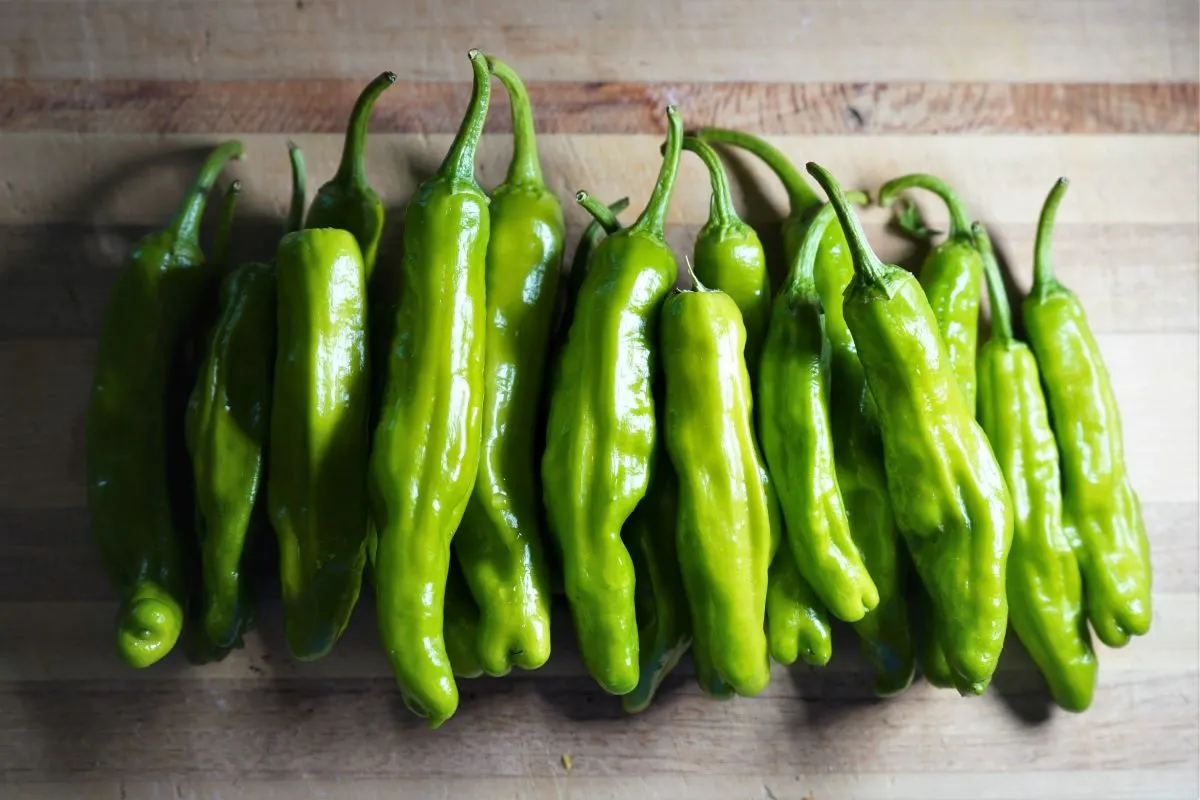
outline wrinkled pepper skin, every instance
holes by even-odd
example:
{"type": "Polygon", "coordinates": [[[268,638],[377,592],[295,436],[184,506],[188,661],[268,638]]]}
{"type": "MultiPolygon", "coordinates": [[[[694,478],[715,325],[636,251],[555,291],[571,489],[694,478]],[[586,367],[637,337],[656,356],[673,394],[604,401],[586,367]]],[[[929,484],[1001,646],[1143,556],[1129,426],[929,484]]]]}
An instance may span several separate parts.
{"type": "Polygon", "coordinates": [[[754,696],[769,683],[770,666],[765,625],[769,568],[779,536],[774,493],[754,435],[751,383],[744,359],[745,331],[737,305],[728,294],[698,288],[673,294],[664,304],[661,328],[662,363],[666,381],[665,442],[679,485],[676,539],[678,558],[691,614],[695,647],[710,660],[716,675],[740,696],[754,696]]]}
{"type": "Polygon", "coordinates": [[[771,286],[762,245],[756,232],[739,218],[734,207],[726,174],[717,153],[702,140],[687,136],[683,143],[684,149],[695,153],[704,163],[709,173],[711,185],[710,215],[697,235],[693,251],[693,268],[698,280],[706,286],[726,293],[735,301],[742,315],[746,332],[746,361],[752,375],[757,371],[762,346],[771,312],[771,286]]]}
{"type": "Polygon", "coordinates": [[[1123,647],[1131,637],[1148,634],[1151,623],[1151,563],[1140,501],[1127,473],[1121,417],[1107,369],[1078,297],[1055,278],[1051,257],[1051,238],[1058,207],[1069,183],[1061,178],[1048,195],[1040,217],[1036,241],[1033,288],[1021,305],[1027,338],[1039,365],[1060,457],[1063,482],[1064,520],[1082,570],[1086,610],[1096,636],[1109,647],[1123,647]]]}
{"type": "Polygon", "coordinates": [[[269,515],[278,540],[286,640],[294,658],[310,661],[327,655],[343,632],[359,596],[364,565],[368,514],[365,471],[368,452],[369,374],[366,347],[367,330],[365,272],[357,242],[349,232],[335,229],[304,229],[282,237],[275,258],[277,338],[270,418],[267,488],[269,515]]]}
{"type": "Polygon", "coordinates": [[[838,484],[829,418],[829,346],[824,336],[821,306],[814,275],[816,250],[833,212],[821,209],[805,238],[783,286],[774,299],[770,324],[763,351],[758,384],[758,425],[767,465],[777,487],[786,526],[787,540],[800,572],[831,614],[848,622],[856,622],[877,606],[880,597],[850,533],[848,517],[838,484]]]}
{"type": "Polygon", "coordinates": [[[639,682],[633,691],[622,696],[623,709],[629,713],[639,712],[648,707],[662,681],[676,666],[691,644],[691,621],[676,547],[677,479],[660,437],[652,463],[649,489],[625,525],[621,536],[629,550],[635,572],[635,601],[639,642],[639,682]]]}
{"type": "Polygon", "coordinates": [[[976,224],[972,231],[983,258],[992,318],[991,337],[978,352],[978,417],[996,453],[1012,498],[1014,511],[1014,535],[1008,563],[1007,586],[1012,627],[1046,679],[1055,702],[1068,711],[1080,712],[1091,706],[1097,674],[1097,664],[1083,607],[1082,581],[1078,562],[1064,527],[1061,475],[1057,445],[1050,423],[1037,363],[1028,345],[1013,338],[1009,301],[989,237],[981,225],[976,224]]]}
{"type": "Polygon", "coordinates": [[[983,282],[983,267],[981,257],[972,237],[970,220],[960,199],[945,182],[932,175],[918,173],[903,176],[888,182],[879,189],[879,204],[885,207],[891,205],[898,193],[911,188],[923,188],[934,193],[945,202],[950,213],[950,230],[945,240],[931,251],[922,264],[918,278],[936,318],[954,372],[970,409],[974,411],[976,403],[976,361],[979,313],[983,282]]]}
{"type": "Polygon", "coordinates": [[[792,665],[799,657],[812,666],[825,666],[832,656],[832,635],[828,620],[828,614],[811,587],[800,574],[790,549],[786,545],[779,548],[772,559],[769,569],[766,615],[769,652],[773,660],[784,665],[792,665]]]}
{"type": "Polygon", "coordinates": [[[241,156],[242,144],[233,140],[214,149],[201,167],[168,227],[138,241],[124,264],[109,300],[99,338],[86,422],[87,496],[92,532],[103,562],[121,600],[116,623],[116,645],[119,656],[131,667],[144,668],[158,662],[175,647],[183,627],[187,600],[181,536],[173,512],[168,473],[168,392],[175,354],[198,317],[211,278],[197,239],[209,192],[228,160],[241,156]]]}
{"type": "Polygon", "coordinates": [[[489,67],[509,91],[513,110],[514,152],[506,180],[492,193],[486,279],[485,377],[481,451],[477,480],[453,546],[481,614],[477,652],[483,671],[492,676],[506,675],[512,668],[535,669],[546,663],[550,654],[550,587],[542,540],[541,492],[535,440],[566,232],[561,205],[542,180],[529,101],[519,77],[506,63],[489,57],[489,67]]]}
{"type": "Polygon", "coordinates": [[[377,605],[381,637],[407,706],[436,729],[456,712],[459,696],[443,637],[444,599],[451,545],[476,482],[479,467],[485,391],[486,279],[490,221],[487,196],[475,180],[475,155],[490,101],[490,76],[483,53],[470,52],[475,84],[468,110],[440,170],[420,187],[407,208],[401,301],[397,313],[381,416],[374,435],[369,474],[369,489],[378,538],[376,567],[377,605]]]}
{"type": "Polygon", "coordinates": [[[682,123],[674,108],[668,108],[668,137],[662,168],[647,207],[633,225],[606,236],[592,254],[565,343],[550,400],[546,448],[542,463],[543,495],[551,530],[561,556],[564,586],[584,664],[605,692],[621,696],[634,690],[639,682],[639,650],[634,594],[635,574],[629,551],[621,539],[621,529],[647,491],[652,453],[658,435],[653,387],[656,365],[658,319],[662,303],[675,281],[678,265],[662,234],[666,212],[674,186],[681,151],[682,123]]]}
{"type": "Polygon", "coordinates": [[[362,252],[368,283],[373,273],[379,244],[383,231],[385,211],[381,200],[367,182],[364,159],[366,138],[371,114],[376,101],[385,90],[396,82],[397,74],[386,71],[373,80],[361,93],[351,113],[339,167],[335,177],[318,189],[304,224],[305,228],[336,228],[346,230],[354,235],[362,252]]]}
{"type": "Polygon", "coordinates": [[[920,577],[936,605],[942,642],[960,693],[983,693],[993,675],[1007,629],[1006,567],[1013,529],[1013,508],[998,463],[955,378],[931,308],[918,282],[902,268],[883,264],[871,250],[857,218],[836,180],[824,169],[810,161],[808,169],[826,191],[835,208],[853,254],[856,275],[845,293],[844,310],[878,411],[892,508],[920,577]]]}

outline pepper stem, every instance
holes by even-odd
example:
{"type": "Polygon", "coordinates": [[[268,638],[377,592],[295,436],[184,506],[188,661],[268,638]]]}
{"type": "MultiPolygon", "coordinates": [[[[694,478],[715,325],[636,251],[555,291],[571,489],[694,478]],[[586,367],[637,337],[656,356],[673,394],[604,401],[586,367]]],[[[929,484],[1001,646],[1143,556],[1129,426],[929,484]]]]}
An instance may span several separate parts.
{"type": "Polygon", "coordinates": [[[1006,291],[992,243],[986,229],[979,221],[972,223],[972,235],[982,258],[990,305],[992,336],[1000,341],[1011,341],[1013,337],[1011,310],[1006,291]]]}
{"type": "Polygon", "coordinates": [[[913,173],[896,178],[884,184],[879,191],[879,204],[884,207],[890,206],[898,193],[910,188],[921,188],[933,193],[943,200],[949,211],[951,228],[948,235],[950,239],[965,239],[969,241],[971,237],[971,224],[962,201],[951,187],[938,177],[923,173],[913,173]]]}
{"type": "Polygon", "coordinates": [[[686,136],[682,143],[682,148],[696,154],[705,165],[709,173],[711,186],[710,223],[723,226],[739,220],[732,199],[727,175],[718,155],[707,143],[693,136],[686,136]]]}
{"type": "Polygon", "coordinates": [[[710,290],[702,283],[694,271],[691,259],[685,255],[684,259],[687,274],[691,282],[691,291],[706,292],[710,290]]]}
{"type": "Polygon", "coordinates": [[[304,208],[306,203],[307,183],[306,169],[302,151],[293,141],[287,143],[291,168],[292,188],[289,210],[285,225],[285,234],[300,230],[303,224],[304,208]]]}
{"type": "Polygon", "coordinates": [[[505,181],[509,185],[542,184],[543,180],[536,144],[535,131],[531,103],[523,82],[515,70],[499,58],[487,55],[486,60],[490,70],[503,84],[510,98],[513,134],[513,154],[505,181]]]}
{"type": "Polygon", "coordinates": [[[820,201],[805,178],[782,152],[761,138],[740,131],[716,127],[706,127],[695,130],[692,135],[699,139],[727,144],[746,150],[764,162],[776,175],[782,183],[788,196],[791,213],[797,215],[817,205],[820,201]]]}
{"type": "MultiPolygon", "coordinates": [[[[823,238],[830,223],[834,221],[837,214],[836,207],[831,203],[826,203],[816,213],[806,229],[797,255],[785,284],[787,294],[811,302],[819,302],[819,295],[816,284],[815,271],[816,258],[823,238]]],[[[844,195],[849,202],[858,205],[865,205],[870,201],[864,192],[858,191],[847,191],[844,195]]]]}
{"type": "Polygon", "coordinates": [[[379,96],[398,79],[396,73],[384,72],[368,84],[357,99],[350,116],[341,159],[335,178],[335,182],[348,185],[365,183],[365,144],[370,117],[375,103],[379,96]]]}
{"type": "Polygon", "coordinates": [[[1060,177],[1049,192],[1040,214],[1035,241],[1033,290],[1046,289],[1056,281],[1051,256],[1051,242],[1059,205],[1069,185],[1068,178],[1060,177]]]}
{"type": "MultiPolygon", "coordinates": [[[[616,233],[621,226],[613,210],[584,191],[579,191],[576,195],[576,201],[593,217],[595,222],[608,234],[616,233]]],[[[629,203],[626,198],[622,208],[629,203]]]]}
{"type": "Polygon", "coordinates": [[[230,266],[231,236],[232,224],[236,209],[238,199],[242,186],[240,180],[234,179],[227,188],[223,196],[219,212],[214,240],[214,250],[213,263],[222,270],[228,270],[230,266]]]}
{"type": "MultiPolygon", "coordinates": [[[[584,230],[573,257],[571,270],[569,274],[566,297],[566,306],[563,317],[562,330],[568,330],[573,316],[575,300],[586,276],[590,256],[601,238],[603,227],[598,219],[593,219],[584,230]]],[[[628,206],[629,198],[625,197],[614,202],[606,209],[613,218],[628,206]]]]}
{"type": "Polygon", "coordinates": [[[474,74],[473,92],[467,111],[438,173],[445,177],[453,177],[461,180],[474,182],[476,150],[486,121],[490,98],[490,77],[485,56],[477,49],[471,49],[468,54],[474,74]]]}
{"type": "Polygon", "coordinates": [[[668,119],[668,130],[663,160],[657,180],[646,208],[630,228],[645,233],[661,240],[664,236],[665,222],[667,210],[676,180],[682,147],[683,131],[682,119],[674,105],[669,105],[666,111],[668,119]]]}
{"type": "Polygon", "coordinates": [[[825,169],[814,162],[808,162],[806,166],[808,171],[817,181],[828,195],[829,202],[834,206],[852,255],[856,275],[866,283],[877,286],[882,285],[887,267],[872,250],[859,220],[842,189],[834,177],[825,169]]]}
{"type": "Polygon", "coordinates": [[[209,194],[221,172],[229,160],[241,157],[244,151],[243,144],[235,139],[220,145],[209,154],[187,191],[177,213],[167,229],[173,232],[177,240],[195,243],[198,239],[200,224],[209,194]]]}

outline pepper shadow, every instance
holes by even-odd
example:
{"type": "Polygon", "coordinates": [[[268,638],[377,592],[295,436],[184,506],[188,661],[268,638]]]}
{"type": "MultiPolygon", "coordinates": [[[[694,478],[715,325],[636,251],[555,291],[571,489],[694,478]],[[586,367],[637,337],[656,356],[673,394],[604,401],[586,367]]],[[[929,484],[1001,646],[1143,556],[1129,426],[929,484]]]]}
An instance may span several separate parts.
{"type": "Polygon", "coordinates": [[[860,650],[860,638],[850,625],[831,618],[830,622],[833,642],[833,654],[829,663],[823,667],[815,667],[799,661],[786,669],[803,713],[802,724],[813,727],[822,733],[814,739],[826,742],[826,734],[843,725],[851,718],[861,715],[887,702],[887,698],[880,698],[873,692],[874,672],[860,650]]]}
{"type": "Polygon", "coordinates": [[[1025,647],[1010,626],[1006,635],[1005,646],[992,681],[992,686],[1008,712],[1022,722],[1030,726],[1036,726],[1049,722],[1056,706],[1046,683],[1025,647]]]}

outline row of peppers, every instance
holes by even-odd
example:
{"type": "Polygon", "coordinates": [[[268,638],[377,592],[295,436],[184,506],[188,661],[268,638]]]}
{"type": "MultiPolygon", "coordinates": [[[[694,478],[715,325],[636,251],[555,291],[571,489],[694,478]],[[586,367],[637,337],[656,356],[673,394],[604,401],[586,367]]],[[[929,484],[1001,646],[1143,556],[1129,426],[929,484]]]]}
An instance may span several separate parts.
{"type": "Polygon", "coordinates": [[[292,147],[293,194],[286,231],[270,264],[231,265],[228,239],[240,184],[232,183],[220,211],[212,265],[197,243],[206,198],[241,143],[228,141],[211,152],[169,227],[138,242],[119,278],[103,325],[88,419],[88,493],[94,537],[123,601],[117,619],[117,651],[134,668],[156,663],[182,640],[189,659],[221,659],[254,624],[255,535],[269,524],[277,538],[287,644],[296,659],[326,656],[346,627],[366,575],[376,591],[380,635],[407,705],[437,727],[456,712],[459,678],[541,667],[550,657],[551,563],[561,576],[584,665],[601,686],[638,712],[689,648],[702,691],[716,697],[758,694],[769,681],[770,662],[823,665],[831,658],[830,615],[853,625],[876,672],[880,696],[903,691],[919,666],[929,682],[977,695],[990,683],[1010,622],[1064,708],[1083,711],[1092,700],[1097,665],[1088,625],[1110,647],[1150,629],[1149,553],[1138,500],[1124,468],[1120,418],[1102,359],[1077,297],[1053,277],[1050,237],[1066,180],[1052,188],[1038,225],[1033,288],[1021,307],[1028,343],[1015,338],[1007,294],[986,232],[933,175],[906,175],[880,188],[885,207],[910,188],[931,188],[949,204],[952,229],[915,276],[875,257],[851,204],[868,202],[814,163],[806,167],[830,198],[823,204],[800,173],[767,142],[739,131],[705,127],[685,136],[680,115],[670,107],[662,168],[646,208],[628,228],[616,219],[627,199],[607,207],[582,191],[576,198],[593,216],[568,271],[565,311],[555,326],[565,234],[562,206],[543,182],[527,93],[507,64],[473,50],[474,94],[438,173],[420,185],[406,210],[398,299],[372,283],[384,208],[366,181],[362,149],[373,104],[396,77],[387,72],[366,87],[351,116],[341,165],[307,210],[303,157],[292,147]],[[783,226],[783,283],[775,292],[759,236],[738,217],[715,144],[743,148],[762,159],[785,184],[791,208],[783,226]],[[713,198],[681,291],[663,227],[683,149],[708,166],[713,198]],[[512,98],[513,156],[505,181],[488,195],[475,180],[475,158],[496,76],[512,98]],[[982,286],[990,293],[991,337],[976,347],[982,286]]]}

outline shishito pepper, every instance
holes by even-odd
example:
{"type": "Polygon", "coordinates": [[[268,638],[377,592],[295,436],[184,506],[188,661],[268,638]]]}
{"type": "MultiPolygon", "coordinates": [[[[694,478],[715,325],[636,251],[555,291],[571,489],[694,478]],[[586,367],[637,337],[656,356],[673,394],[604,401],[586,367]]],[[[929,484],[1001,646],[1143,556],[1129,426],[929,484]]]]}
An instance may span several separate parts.
{"type": "MultiPolygon", "coordinates": [[[[801,275],[815,274],[822,299],[824,327],[830,347],[830,378],[832,402],[829,414],[838,488],[845,505],[850,534],[878,591],[879,603],[852,625],[862,640],[862,650],[876,670],[875,693],[888,696],[908,688],[916,667],[905,599],[905,569],[887,487],[880,437],[862,367],[851,335],[844,322],[842,295],[853,276],[853,263],[847,251],[827,248],[831,224],[836,224],[836,209],[828,203],[817,212],[802,241],[796,267],[801,275]],[[840,277],[843,263],[850,271],[845,280],[840,277]],[[817,260],[820,254],[826,254],[823,265],[817,260]],[[824,275],[816,270],[818,265],[825,267],[824,275]]],[[[847,198],[853,202],[867,202],[864,194],[848,191],[847,198]]]]}
{"type": "Polygon", "coordinates": [[[1046,679],[1054,700],[1065,709],[1082,712],[1091,704],[1096,680],[1097,664],[1084,611],[1080,567],[1063,524],[1063,506],[1059,455],[1041,385],[1039,369],[1031,348],[1013,337],[1010,305],[989,237],[983,227],[976,222],[972,233],[983,258],[991,313],[991,336],[980,349],[978,367],[978,419],[988,436],[1004,474],[1014,508],[1014,533],[1007,571],[1007,589],[1012,627],[1046,679]]]}
{"type": "Polygon", "coordinates": [[[1039,365],[1061,461],[1065,523],[1081,565],[1087,613],[1097,637],[1109,647],[1123,647],[1131,637],[1147,634],[1151,624],[1151,563],[1140,501],[1126,470],[1121,418],[1106,366],[1078,297],[1055,277],[1051,257],[1051,238],[1059,204],[1068,186],[1064,177],[1050,190],[1041,213],[1036,238],[1033,286],[1021,306],[1027,337],[1039,365]]]}
{"type": "Polygon", "coordinates": [[[813,234],[791,263],[785,281],[775,298],[758,376],[758,420],[763,450],[778,491],[786,525],[787,540],[800,572],[830,613],[848,622],[856,622],[878,605],[879,594],[851,536],[847,514],[838,485],[829,417],[829,348],[824,337],[821,304],[814,273],[816,247],[820,234],[813,234]]]}
{"type": "Polygon", "coordinates": [[[769,682],[770,666],[765,629],[769,567],[780,539],[777,503],[754,433],[751,382],[745,360],[745,331],[736,302],[726,293],[705,289],[698,281],[693,289],[672,294],[664,304],[661,327],[662,359],[666,388],[664,437],[679,486],[676,538],[679,563],[691,613],[694,651],[712,668],[713,674],[740,696],[754,696],[769,682]]]}
{"type": "Polygon", "coordinates": [[[785,544],[775,552],[769,568],[766,613],[769,651],[773,660],[785,665],[790,665],[800,658],[810,665],[823,666],[828,663],[832,655],[832,635],[826,610],[811,587],[801,575],[789,547],[785,544]]]}
{"type": "Polygon", "coordinates": [[[444,599],[452,539],[462,519],[478,475],[485,390],[486,279],[490,224],[488,198],[475,179],[475,156],[490,102],[490,76],[484,54],[472,49],[469,55],[475,79],[469,108],[438,172],[419,187],[406,213],[401,300],[395,316],[395,334],[389,349],[389,366],[380,419],[375,430],[369,469],[369,490],[378,539],[375,573],[378,622],[383,643],[407,706],[437,728],[456,712],[459,694],[443,638],[444,599]]]}
{"type": "Polygon", "coordinates": [[[620,226],[615,216],[628,207],[629,201],[627,197],[621,198],[607,207],[584,192],[578,192],[576,196],[578,202],[594,216],[585,228],[573,256],[570,270],[567,279],[564,308],[559,327],[560,332],[568,332],[573,318],[575,302],[587,272],[588,262],[593,252],[605,234],[615,232],[620,226]]]}
{"type": "Polygon", "coordinates": [[[209,192],[227,162],[243,153],[241,143],[233,140],[213,149],[194,179],[169,226],[140,240],[128,256],[109,301],[98,342],[95,372],[88,405],[86,434],[88,501],[92,531],[105,566],[120,595],[116,641],[118,654],[132,667],[143,668],[160,660],[175,647],[184,623],[186,597],[181,536],[174,519],[168,476],[167,434],[168,392],[173,360],[185,334],[196,321],[210,277],[197,237],[209,192]]]}
{"type": "Polygon", "coordinates": [[[286,637],[290,651],[297,659],[310,660],[325,656],[340,637],[358,600],[364,564],[368,516],[365,473],[368,448],[369,371],[367,361],[366,281],[361,253],[353,235],[341,229],[304,229],[284,236],[276,251],[277,343],[271,401],[267,494],[270,517],[278,539],[286,637]]]}
{"type": "Polygon", "coordinates": [[[757,372],[761,350],[771,313],[771,286],[762,245],[756,232],[739,218],[734,207],[726,174],[718,156],[710,146],[700,139],[688,136],[683,143],[684,149],[695,153],[704,163],[709,173],[711,185],[710,213],[708,219],[697,235],[693,250],[693,268],[698,280],[708,287],[727,293],[736,303],[742,315],[746,332],[746,361],[752,376],[757,372]]]}
{"type": "Polygon", "coordinates": [[[960,693],[983,693],[994,672],[1007,629],[1006,567],[1013,529],[1013,512],[1006,485],[993,452],[955,380],[933,311],[916,279],[899,267],[884,264],[871,250],[858,219],[834,177],[811,161],[807,168],[827,192],[847,236],[856,273],[845,294],[844,309],[878,413],[892,508],[918,573],[936,605],[939,634],[960,693]]]}
{"type": "Polygon", "coordinates": [[[677,278],[675,257],[664,239],[665,216],[675,181],[681,149],[682,123],[674,107],[669,108],[667,145],[661,171],[646,209],[632,225],[604,238],[592,255],[575,307],[551,393],[546,448],[542,463],[543,495],[552,533],[561,555],[564,585],[585,667],[606,691],[623,696],[639,684],[639,650],[634,594],[635,574],[628,550],[621,538],[621,528],[646,493],[657,429],[653,385],[656,368],[657,323],[662,303],[677,278]]]}
{"type": "Polygon", "coordinates": [[[452,554],[446,579],[443,634],[447,653],[454,675],[463,678],[474,678],[484,674],[484,669],[479,660],[477,647],[480,611],[472,595],[457,558],[452,554]]]}
{"type": "Polygon", "coordinates": [[[931,251],[921,266],[918,278],[932,308],[954,372],[970,409],[975,410],[976,396],[975,380],[979,313],[983,281],[983,267],[981,258],[972,238],[970,220],[959,197],[945,182],[933,175],[915,172],[886,182],[879,190],[879,204],[885,207],[891,205],[899,193],[911,188],[923,188],[935,194],[945,202],[950,214],[950,229],[945,240],[931,251]]]}
{"type": "Polygon", "coordinates": [[[491,195],[486,280],[485,375],[481,450],[477,480],[453,546],[480,612],[477,652],[483,670],[490,675],[505,675],[513,666],[534,670],[544,664],[550,656],[550,587],[542,541],[541,494],[535,440],[564,244],[565,228],[561,204],[543,183],[529,100],[519,76],[504,62],[488,56],[489,67],[507,89],[511,100],[514,134],[513,155],[505,181],[491,195]]]}
{"type": "MultiPolygon", "coordinates": [[[[217,653],[239,645],[253,618],[252,594],[255,512],[259,505],[265,456],[268,440],[276,327],[274,266],[266,263],[248,263],[229,270],[221,282],[217,318],[208,337],[188,405],[185,430],[194,481],[201,569],[200,606],[198,617],[207,646],[217,653]]],[[[286,233],[296,229],[303,211],[305,177],[301,152],[290,146],[293,184],[292,206],[286,233]]],[[[218,242],[227,242],[235,193],[230,193],[218,231],[218,242]]]]}
{"type": "Polygon", "coordinates": [[[338,170],[334,178],[318,189],[304,224],[305,228],[336,228],[349,231],[356,239],[362,253],[368,282],[372,276],[384,222],[384,208],[381,200],[367,182],[365,167],[365,145],[370,117],[376,101],[383,92],[397,80],[397,74],[386,71],[373,80],[358,97],[350,117],[338,170]]]}

